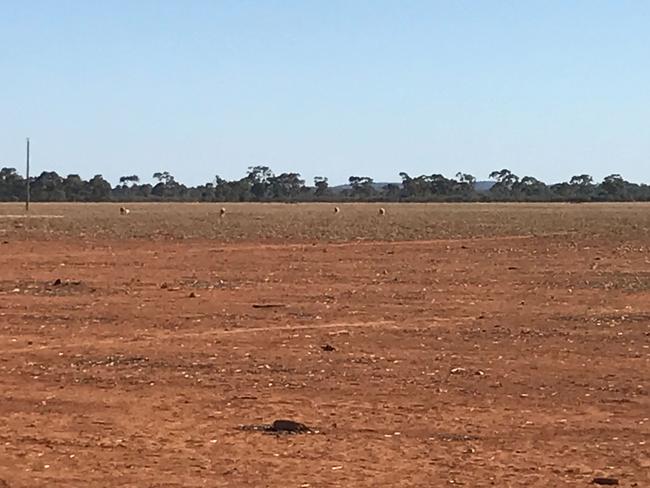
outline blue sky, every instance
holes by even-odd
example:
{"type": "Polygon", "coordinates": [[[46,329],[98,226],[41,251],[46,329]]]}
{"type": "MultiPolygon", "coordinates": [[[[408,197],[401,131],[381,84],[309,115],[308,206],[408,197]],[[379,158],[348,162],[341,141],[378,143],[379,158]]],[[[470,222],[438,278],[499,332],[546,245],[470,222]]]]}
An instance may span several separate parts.
{"type": "Polygon", "coordinates": [[[197,1],[134,0],[93,2],[0,0],[0,165],[24,167],[24,137],[32,138],[34,172],[49,169],[88,177],[99,172],[115,183],[120,175],[136,173],[148,181],[154,171],[167,170],[189,185],[209,181],[217,174],[230,179],[242,177],[249,165],[266,164],[277,172],[298,171],[309,181],[316,175],[327,175],[332,183],[344,182],[351,175],[370,175],[378,181],[399,181],[398,171],[418,174],[469,172],[484,180],[491,170],[503,168],[552,182],[587,172],[598,179],[615,172],[630,180],[650,182],[650,2],[618,0],[434,1],[339,0],[197,1]]]}

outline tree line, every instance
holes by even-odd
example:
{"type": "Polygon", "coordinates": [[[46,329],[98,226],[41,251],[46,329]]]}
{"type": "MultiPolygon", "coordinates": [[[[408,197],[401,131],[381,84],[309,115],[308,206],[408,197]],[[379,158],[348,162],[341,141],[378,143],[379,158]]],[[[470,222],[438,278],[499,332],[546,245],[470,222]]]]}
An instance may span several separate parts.
{"type": "MultiPolygon", "coordinates": [[[[458,172],[453,179],[439,174],[412,176],[404,172],[400,173],[401,183],[377,184],[369,176],[349,176],[348,185],[331,188],[326,177],[316,177],[312,185],[307,185],[299,173],[282,173],[277,175],[267,166],[251,166],[243,178],[229,181],[217,176],[211,182],[192,187],[179,183],[173,175],[166,171],[153,173],[155,184],[143,183],[137,175],[123,175],[115,187],[98,174],[86,181],[77,174],[62,176],[52,171],[44,171],[38,176],[30,178],[31,200],[43,202],[107,202],[111,201],[130,202],[163,201],[180,202],[269,202],[350,201],[465,202],[512,201],[540,202],[561,201],[587,202],[592,201],[650,201],[650,185],[627,182],[618,174],[612,174],[597,183],[587,174],[573,176],[568,182],[549,185],[531,176],[519,177],[506,168],[490,173],[490,184],[478,183],[473,175],[458,172]]],[[[24,201],[26,196],[26,179],[13,168],[5,167],[0,170],[0,201],[24,201]]]]}

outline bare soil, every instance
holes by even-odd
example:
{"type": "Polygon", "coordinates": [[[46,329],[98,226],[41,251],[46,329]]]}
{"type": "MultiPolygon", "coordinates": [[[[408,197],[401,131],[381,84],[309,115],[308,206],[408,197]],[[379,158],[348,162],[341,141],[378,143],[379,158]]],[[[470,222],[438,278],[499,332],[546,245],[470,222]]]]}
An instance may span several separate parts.
{"type": "Polygon", "coordinates": [[[588,486],[595,477],[615,477],[623,487],[650,487],[650,205],[384,205],[388,215],[380,217],[375,205],[343,205],[336,216],[329,205],[228,205],[225,218],[218,217],[219,205],[133,205],[129,216],[119,216],[119,205],[36,205],[30,218],[23,218],[17,205],[0,205],[0,250],[0,487],[286,487],[469,486],[532,487],[588,486]],[[250,428],[286,418],[307,425],[309,432],[292,435],[250,428]]]}

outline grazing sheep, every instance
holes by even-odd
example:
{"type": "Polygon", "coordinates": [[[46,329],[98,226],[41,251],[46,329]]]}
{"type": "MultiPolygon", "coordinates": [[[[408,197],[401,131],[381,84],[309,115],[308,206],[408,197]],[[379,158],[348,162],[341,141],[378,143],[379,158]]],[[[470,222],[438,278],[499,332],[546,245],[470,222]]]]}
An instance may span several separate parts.
{"type": "Polygon", "coordinates": [[[224,217],[226,213],[226,209],[222,207],[220,210],[220,217],[224,217]]]}
{"type": "Polygon", "coordinates": [[[120,214],[123,215],[128,215],[130,213],[130,209],[129,209],[125,207],[120,207],[120,214]]]}
{"type": "Polygon", "coordinates": [[[379,208],[379,215],[383,215],[382,216],[386,214],[386,210],[382,207],[383,208],[379,208]]]}
{"type": "Polygon", "coordinates": [[[334,213],[337,214],[340,212],[340,208],[338,207],[334,207],[334,213]]]}

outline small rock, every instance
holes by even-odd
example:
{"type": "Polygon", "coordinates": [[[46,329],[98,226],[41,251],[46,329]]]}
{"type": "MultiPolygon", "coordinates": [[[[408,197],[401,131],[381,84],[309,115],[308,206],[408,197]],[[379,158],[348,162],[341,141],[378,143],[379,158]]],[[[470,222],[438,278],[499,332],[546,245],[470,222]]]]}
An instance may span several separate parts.
{"type": "Polygon", "coordinates": [[[52,286],[60,286],[62,284],[62,280],[59,278],[57,278],[52,284],[52,286]]]}
{"type": "Polygon", "coordinates": [[[327,352],[331,352],[336,350],[333,346],[329,344],[324,344],[326,345],[322,345],[321,348],[322,350],[327,352]]]}
{"type": "Polygon", "coordinates": [[[280,419],[275,421],[271,424],[258,424],[240,425],[238,428],[243,431],[254,431],[273,434],[300,434],[317,433],[319,432],[301,423],[290,420],[284,420],[280,419]]]}
{"type": "Polygon", "coordinates": [[[618,479],[614,478],[604,477],[597,477],[592,480],[591,484],[602,485],[607,485],[611,486],[615,485],[619,485],[619,483],[618,479]]]}
{"type": "Polygon", "coordinates": [[[191,292],[188,296],[190,297],[188,298],[196,298],[200,295],[198,295],[194,292],[191,292]]]}
{"type": "Polygon", "coordinates": [[[304,424],[290,420],[285,420],[281,419],[279,420],[275,420],[270,427],[269,431],[273,432],[282,433],[303,433],[310,432],[311,429],[304,424]]]}

